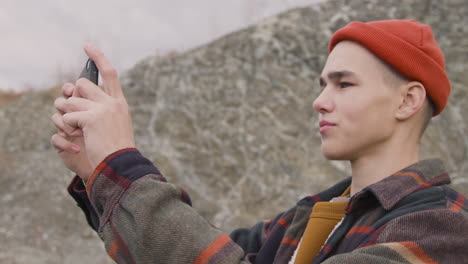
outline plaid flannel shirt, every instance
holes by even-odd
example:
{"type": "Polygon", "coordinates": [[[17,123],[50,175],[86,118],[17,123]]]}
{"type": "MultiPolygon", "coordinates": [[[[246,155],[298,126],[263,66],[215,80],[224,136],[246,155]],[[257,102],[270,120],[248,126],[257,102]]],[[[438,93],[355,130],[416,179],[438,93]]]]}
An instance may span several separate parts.
{"type": "MultiPolygon", "coordinates": [[[[304,231],[312,208],[316,202],[329,200],[341,194],[351,184],[351,178],[347,178],[321,193],[304,198],[293,208],[278,215],[274,220],[258,223],[249,229],[237,229],[228,236],[211,225],[192,208],[189,196],[182,190],[167,182],[155,166],[135,149],[125,149],[110,155],[98,166],[85,187],[79,178],[75,177],[69,187],[69,192],[84,212],[91,227],[96,230],[105,244],[108,254],[118,263],[288,263],[297,247],[304,231]]],[[[345,216],[326,242],[312,263],[468,263],[468,220],[467,199],[449,187],[450,179],[441,161],[434,159],[416,163],[362,190],[350,199],[345,216]]]]}

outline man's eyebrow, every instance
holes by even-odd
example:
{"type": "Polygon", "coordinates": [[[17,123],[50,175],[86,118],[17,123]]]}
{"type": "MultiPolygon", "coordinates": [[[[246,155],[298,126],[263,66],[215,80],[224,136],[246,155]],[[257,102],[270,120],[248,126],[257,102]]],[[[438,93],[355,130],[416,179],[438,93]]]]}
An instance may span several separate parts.
{"type": "Polygon", "coordinates": [[[356,75],[354,72],[343,70],[345,71],[339,71],[331,72],[327,74],[328,79],[333,80],[340,79],[344,77],[352,77],[356,75]]]}
{"type": "MultiPolygon", "coordinates": [[[[328,73],[327,76],[331,81],[335,81],[345,77],[354,77],[357,75],[353,72],[345,70],[341,71],[336,71],[328,73]]],[[[326,82],[324,78],[322,77],[320,77],[319,82],[321,87],[325,86],[326,84],[326,82]]]]}

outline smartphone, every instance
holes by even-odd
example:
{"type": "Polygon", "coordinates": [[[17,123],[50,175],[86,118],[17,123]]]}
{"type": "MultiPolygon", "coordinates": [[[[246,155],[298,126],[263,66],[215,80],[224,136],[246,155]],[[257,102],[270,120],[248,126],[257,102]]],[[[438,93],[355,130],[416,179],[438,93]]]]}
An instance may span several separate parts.
{"type": "Polygon", "coordinates": [[[99,72],[97,67],[94,61],[90,59],[89,58],[79,77],[80,78],[85,78],[97,85],[98,83],[98,78],[99,72]]]}

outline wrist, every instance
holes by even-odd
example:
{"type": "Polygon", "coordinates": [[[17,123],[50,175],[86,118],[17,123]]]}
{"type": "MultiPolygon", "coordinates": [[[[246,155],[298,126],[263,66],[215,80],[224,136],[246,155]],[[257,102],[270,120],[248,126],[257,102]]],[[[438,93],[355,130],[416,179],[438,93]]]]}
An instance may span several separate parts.
{"type": "Polygon", "coordinates": [[[89,163],[88,166],[86,168],[79,170],[75,171],[76,175],[77,173],[78,177],[80,177],[84,184],[85,183],[87,182],[89,178],[92,174],[94,170],[89,163]]]}
{"type": "Polygon", "coordinates": [[[95,179],[109,164],[112,160],[121,155],[128,152],[137,152],[139,153],[138,149],[132,147],[130,148],[124,148],[113,152],[104,157],[101,162],[96,165],[94,170],[91,172],[90,176],[85,179],[87,185],[92,185],[92,184],[95,179]]]}
{"type": "Polygon", "coordinates": [[[88,153],[88,157],[90,164],[94,169],[90,171],[90,176],[100,165],[100,164],[109,159],[110,156],[115,156],[114,154],[129,150],[135,149],[136,150],[135,144],[132,143],[128,144],[121,144],[120,147],[118,143],[108,148],[102,148],[103,151],[100,151],[100,153],[95,153],[95,155],[89,155],[88,153]]]}

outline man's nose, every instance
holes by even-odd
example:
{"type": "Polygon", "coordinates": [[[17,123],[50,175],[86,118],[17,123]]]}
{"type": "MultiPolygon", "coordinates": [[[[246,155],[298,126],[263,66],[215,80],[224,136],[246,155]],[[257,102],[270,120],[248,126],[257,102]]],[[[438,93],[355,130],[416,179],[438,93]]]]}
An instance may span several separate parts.
{"type": "Polygon", "coordinates": [[[327,112],[331,112],[333,109],[333,103],[331,99],[330,95],[327,89],[325,87],[319,95],[314,101],[313,103],[313,107],[317,112],[322,113],[327,112]]]}

